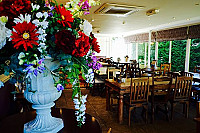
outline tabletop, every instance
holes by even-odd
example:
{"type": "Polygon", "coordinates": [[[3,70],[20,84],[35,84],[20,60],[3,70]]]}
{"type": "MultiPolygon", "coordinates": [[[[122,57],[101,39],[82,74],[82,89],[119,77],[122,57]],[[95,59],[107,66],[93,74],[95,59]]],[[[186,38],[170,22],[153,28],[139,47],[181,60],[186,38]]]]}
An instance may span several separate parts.
{"type": "MultiPolygon", "coordinates": [[[[100,133],[102,132],[100,126],[98,122],[95,118],[90,115],[86,113],[86,121],[84,125],[80,128],[77,125],[75,113],[75,110],[71,109],[67,109],[61,108],[63,109],[56,108],[52,108],[52,116],[62,118],[64,122],[64,128],[60,131],[58,132],[63,133],[100,133]]],[[[3,133],[23,133],[23,130],[24,124],[34,119],[36,115],[36,112],[34,111],[28,111],[30,112],[26,112],[20,113],[7,117],[1,121],[0,122],[0,132],[3,133]]]]}

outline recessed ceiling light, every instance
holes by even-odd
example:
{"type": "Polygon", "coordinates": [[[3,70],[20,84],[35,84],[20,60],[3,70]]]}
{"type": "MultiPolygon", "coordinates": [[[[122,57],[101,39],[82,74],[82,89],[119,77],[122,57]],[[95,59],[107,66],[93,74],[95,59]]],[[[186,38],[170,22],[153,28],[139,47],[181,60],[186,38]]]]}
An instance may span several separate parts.
{"type": "Polygon", "coordinates": [[[92,22],[96,20],[92,19],[91,22],[92,20],[92,22]]]}
{"type": "Polygon", "coordinates": [[[197,6],[199,6],[199,3],[194,4],[197,6]]]}
{"type": "Polygon", "coordinates": [[[188,21],[191,19],[188,19],[190,18],[186,19],[188,21]]]}
{"type": "Polygon", "coordinates": [[[173,19],[176,19],[176,17],[173,17],[173,19]]]}

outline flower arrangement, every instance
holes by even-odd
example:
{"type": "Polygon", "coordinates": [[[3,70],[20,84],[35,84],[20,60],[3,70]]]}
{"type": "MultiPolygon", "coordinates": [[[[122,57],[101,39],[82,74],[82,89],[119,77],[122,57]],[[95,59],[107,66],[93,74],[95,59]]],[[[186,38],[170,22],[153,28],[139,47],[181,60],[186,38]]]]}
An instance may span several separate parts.
{"type": "MultiPolygon", "coordinates": [[[[47,69],[44,62],[45,57],[49,56],[53,58],[53,60],[58,60],[61,66],[55,71],[51,73],[59,77],[59,80],[55,80],[55,86],[58,91],[63,90],[66,84],[72,83],[73,94],[72,97],[75,104],[78,127],[85,123],[85,118],[84,114],[86,109],[85,104],[87,96],[81,94],[79,78],[80,73],[87,83],[92,84],[94,76],[93,69],[99,69],[100,65],[94,56],[94,52],[100,52],[100,48],[97,42],[97,40],[92,33],[92,25],[86,20],[79,18],[83,15],[89,14],[89,8],[99,4],[99,1],[89,0],[71,0],[64,5],[58,5],[56,1],[52,2],[40,0],[35,1],[33,0],[2,0],[0,3],[0,66],[0,74],[9,75],[12,71],[10,82],[14,83],[19,82],[23,82],[24,77],[27,78],[31,78],[38,75],[38,73],[45,73],[46,69],[47,69]]],[[[3,84],[0,80],[0,85],[3,86],[3,84]]]]}

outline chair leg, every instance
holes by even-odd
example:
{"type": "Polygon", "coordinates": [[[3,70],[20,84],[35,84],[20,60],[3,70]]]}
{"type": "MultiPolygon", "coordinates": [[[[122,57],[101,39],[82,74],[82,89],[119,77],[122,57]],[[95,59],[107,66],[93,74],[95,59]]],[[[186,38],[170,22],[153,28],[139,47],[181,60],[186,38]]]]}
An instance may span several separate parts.
{"type": "Polygon", "coordinates": [[[129,128],[131,124],[131,116],[130,118],[131,114],[131,108],[129,106],[129,117],[128,115],[129,122],[128,120],[129,124],[128,122],[129,128]]]}
{"type": "Polygon", "coordinates": [[[173,120],[174,112],[175,103],[171,102],[171,120],[173,120]]]}
{"type": "Polygon", "coordinates": [[[167,121],[169,121],[169,111],[168,104],[164,104],[165,108],[165,112],[167,121]]]}
{"type": "Polygon", "coordinates": [[[152,104],[151,107],[151,113],[152,117],[151,120],[152,118],[152,123],[154,123],[154,118],[155,120],[154,115],[155,109],[154,104],[150,103],[152,104]]]}
{"type": "Polygon", "coordinates": [[[189,101],[185,103],[187,104],[185,104],[186,106],[185,112],[186,110],[185,114],[185,117],[188,118],[189,106],[189,101]]]}
{"type": "Polygon", "coordinates": [[[148,105],[146,106],[144,106],[145,112],[145,122],[147,125],[148,121],[148,105]]]}
{"type": "Polygon", "coordinates": [[[183,103],[183,114],[187,113],[186,112],[186,105],[185,107],[186,103],[183,103]]]}

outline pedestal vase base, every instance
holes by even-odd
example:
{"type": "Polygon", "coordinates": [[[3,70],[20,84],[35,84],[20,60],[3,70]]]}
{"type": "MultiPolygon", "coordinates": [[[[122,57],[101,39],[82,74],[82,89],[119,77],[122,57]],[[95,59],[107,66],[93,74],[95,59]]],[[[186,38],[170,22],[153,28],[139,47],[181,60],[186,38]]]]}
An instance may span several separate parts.
{"type": "Polygon", "coordinates": [[[37,120],[37,117],[36,119],[25,124],[24,125],[24,133],[56,133],[62,129],[64,127],[63,120],[59,118],[52,117],[50,121],[51,121],[51,125],[48,125],[48,127],[43,127],[44,125],[44,123],[40,121],[37,120]]]}

